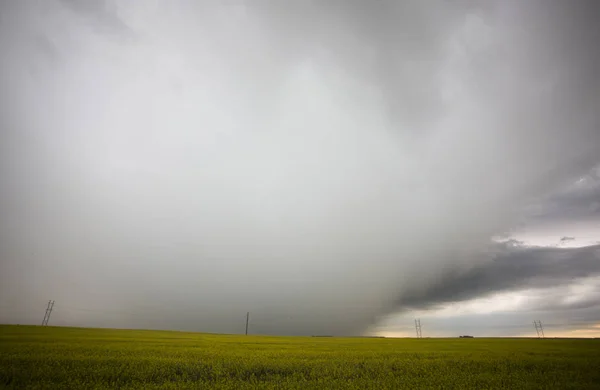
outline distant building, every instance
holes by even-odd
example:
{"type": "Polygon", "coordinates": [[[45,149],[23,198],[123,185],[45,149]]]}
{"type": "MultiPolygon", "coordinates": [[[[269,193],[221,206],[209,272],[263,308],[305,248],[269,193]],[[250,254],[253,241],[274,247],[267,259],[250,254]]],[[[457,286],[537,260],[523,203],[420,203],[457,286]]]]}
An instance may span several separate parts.
{"type": "Polygon", "coordinates": [[[459,338],[474,338],[474,336],[466,335],[463,335],[459,336],[459,338]]]}

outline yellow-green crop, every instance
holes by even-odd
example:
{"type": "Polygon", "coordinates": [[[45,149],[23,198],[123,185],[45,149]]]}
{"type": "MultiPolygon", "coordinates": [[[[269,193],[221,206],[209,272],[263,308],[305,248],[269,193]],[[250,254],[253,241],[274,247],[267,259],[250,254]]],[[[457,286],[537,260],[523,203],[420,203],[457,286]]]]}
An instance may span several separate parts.
{"type": "Polygon", "coordinates": [[[152,388],[303,389],[400,389],[433,388],[456,389],[523,388],[600,389],[600,340],[534,339],[390,339],[235,336],[161,331],[117,330],[23,326],[0,326],[0,387],[22,389],[152,388]]]}

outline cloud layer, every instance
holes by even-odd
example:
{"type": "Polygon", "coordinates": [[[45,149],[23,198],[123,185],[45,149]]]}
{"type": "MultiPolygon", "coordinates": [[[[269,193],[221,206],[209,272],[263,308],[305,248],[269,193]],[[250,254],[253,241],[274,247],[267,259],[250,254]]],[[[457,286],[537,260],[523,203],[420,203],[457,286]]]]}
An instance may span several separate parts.
{"type": "MultiPolygon", "coordinates": [[[[399,306],[419,308],[445,303],[463,301],[496,293],[533,289],[566,286],[577,280],[600,275],[600,245],[576,248],[524,247],[506,243],[498,245],[497,253],[490,255],[487,260],[476,265],[470,269],[457,272],[453,269],[449,273],[442,275],[441,282],[434,287],[423,292],[403,295],[399,306]]],[[[548,297],[549,301],[545,305],[554,301],[554,297],[548,297]]],[[[597,305],[595,301],[589,304],[597,305]]]]}
{"type": "MultiPolygon", "coordinates": [[[[520,209],[531,197],[542,195],[597,164],[600,154],[598,56],[595,2],[498,2],[475,7],[469,2],[346,2],[293,4],[262,1],[231,6],[186,2],[106,2],[49,0],[45,2],[4,2],[0,7],[1,91],[0,102],[2,199],[0,293],[7,304],[55,299],[57,304],[93,310],[76,312],[68,321],[96,325],[154,327],[230,332],[240,331],[239,318],[251,310],[256,332],[298,334],[349,334],[362,331],[378,317],[420,297],[469,293],[453,286],[457,279],[490,278],[490,270],[501,271],[507,280],[496,280],[498,288],[537,280],[532,273],[554,252],[536,252],[528,257],[529,280],[512,272],[516,264],[490,266],[478,255],[492,236],[512,226],[520,209]]],[[[590,258],[585,259],[576,264],[590,267],[590,258]]],[[[21,318],[11,314],[1,320],[21,318]]]]}

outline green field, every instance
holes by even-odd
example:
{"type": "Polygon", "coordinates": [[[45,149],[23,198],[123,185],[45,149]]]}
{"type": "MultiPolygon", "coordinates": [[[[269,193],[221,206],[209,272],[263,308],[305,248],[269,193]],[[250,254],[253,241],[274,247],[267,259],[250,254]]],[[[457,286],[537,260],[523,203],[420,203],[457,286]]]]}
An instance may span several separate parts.
{"type": "Polygon", "coordinates": [[[600,389],[600,339],[384,339],[238,336],[175,332],[23,326],[0,326],[0,388],[72,388],[226,388],[230,389],[267,388],[323,389],[330,388],[371,389],[460,388],[540,388],[600,389]]]}

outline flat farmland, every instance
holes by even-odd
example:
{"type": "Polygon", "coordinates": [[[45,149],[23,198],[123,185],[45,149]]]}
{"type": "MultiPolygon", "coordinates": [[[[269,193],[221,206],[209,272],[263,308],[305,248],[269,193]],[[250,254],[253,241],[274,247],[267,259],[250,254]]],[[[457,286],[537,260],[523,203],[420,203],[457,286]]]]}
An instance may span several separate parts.
{"type": "Polygon", "coordinates": [[[221,389],[414,389],[418,388],[459,389],[519,388],[540,389],[600,389],[600,339],[406,339],[285,337],[223,335],[166,331],[124,330],[2,325],[0,329],[0,387],[20,389],[85,389],[90,388],[131,389],[135,388],[154,389],[214,388],[221,389]]]}

